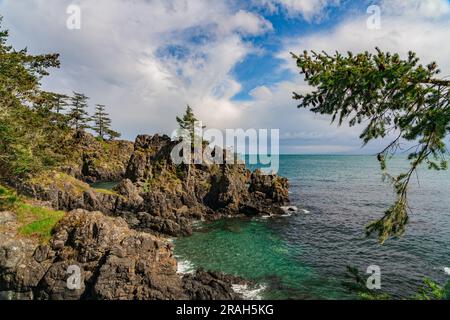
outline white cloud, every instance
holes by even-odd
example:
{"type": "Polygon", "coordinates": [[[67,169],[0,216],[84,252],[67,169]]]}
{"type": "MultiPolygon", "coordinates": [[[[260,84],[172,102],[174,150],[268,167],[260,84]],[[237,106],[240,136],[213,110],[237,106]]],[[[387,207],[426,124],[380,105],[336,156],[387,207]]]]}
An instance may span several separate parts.
{"type": "Polygon", "coordinates": [[[381,3],[383,11],[390,15],[394,15],[409,16],[427,18],[439,18],[447,16],[450,12],[450,5],[449,1],[445,0],[383,0],[381,3]]]}
{"type": "Polygon", "coordinates": [[[257,5],[264,7],[270,12],[276,12],[280,10],[286,12],[288,16],[302,16],[305,20],[310,21],[315,19],[319,20],[323,17],[325,12],[327,8],[331,6],[336,6],[340,4],[340,0],[256,0],[257,5]]]}
{"type": "MultiPolygon", "coordinates": [[[[348,18],[334,28],[300,37],[287,39],[279,55],[285,62],[285,67],[298,75],[298,70],[289,52],[295,52],[300,53],[306,50],[326,51],[332,53],[336,51],[345,52],[350,51],[354,52],[373,51],[376,46],[384,50],[400,53],[404,58],[410,50],[416,52],[424,64],[436,61],[442,71],[441,77],[450,77],[450,43],[447,38],[450,33],[450,11],[443,19],[436,19],[447,1],[434,1],[425,11],[424,6],[416,6],[408,12],[402,15],[400,11],[385,11],[382,17],[381,30],[369,30],[366,26],[367,16],[363,14],[359,16],[348,18]],[[442,8],[435,12],[429,8],[442,8]]],[[[285,126],[290,135],[284,135],[285,139],[295,140],[295,136],[300,141],[316,140],[315,144],[327,144],[327,140],[339,141],[343,138],[348,140],[344,144],[353,146],[356,151],[359,147],[358,142],[358,134],[361,128],[348,128],[344,127],[337,129],[333,127],[324,128],[324,118],[311,120],[305,113],[304,118],[297,122],[299,130],[295,131],[293,123],[285,126]],[[329,136],[314,135],[310,137],[305,133],[326,132],[329,136]],[[306,126],[306,131],[301,127],[310,121],[318,126],[306,126]]],[[[378,150],[383,141],[369,145],[367,150],[378,150]]],[[[279,97],[274,93],[275,98],[269,105],[276,105],[280,103],[279,97]]],[[[288,111],[285,118],[289,124],[291,115],[288,111]]],[[[413,6],[415,1],[410,1],[413,6]]],[[[284,90],[287,95],[288,90],[284,90]]]]}
{"type": "Polygon", "coordinates": [[[247,11],[240,10],[232,16],[224,26],[225,30],[232,31],[236,31],[240,32],[244,34],[249,34],[256,35],[261,34],[273,30],[273,26],[270,22],[255,14],[247,11]]]}
{"type": "MultiPolygon", "coordinates": [[[[418,7],[410,13],[400,16],[396,10],[389,14],[385,12],[382,17],[380,30],[369,30],[366,26],[367,16],[353,17],[345,21],[332,30],[328,30],[299,38],[288,39],[283,49],[280,53],[280,57],[286,61],[286,65],[294,71],[296,70],[289,52],[295,52],[299,53],[305,50],[327,51],[332,53],[336,51],[345,52],[350,51],[354,52],[373,51],[377,45],[383,50],[400,53],[404,58],[410,50],[415,51],[421,59],[424,64],[436,61],[445,75],[450,76],[450,43],[447,38],[450,33],[450,11],[447,15],[447,19],[435,20],[422,17],[419,20],[412,12],[419,13],[422,7],[418,7]]],[[[444,3],[447,1],[439,1],[444,3]]]]}
{"type": "Polygon", "coordinates": [[[133,138],[137,133],[163,131],[168,133],[175,124],[175,115],[181,113],[188,102],[213,126],[231,125],[240,114],[242,106],[231,103],[230,98],[238,92],[241,86],[230,74],[231,69],[248,54],[256,49],[242,38],[246,35],[260,35],[273,29],[271,23],[257,14],[241,10],[233,11],[225,2],[202,0],[195,1],[175,0],[169,1],[119,0],[115,1],[103,0],[96,1],[80,0],[75,3],[80,5],[82,13],[82,30],[66,29],[66,8],[72,1],[57,1],[50,3],[45,0],[27,0],[19,1],[7,0],[0,3],[7,27],[11,29],[11,40],[18,46],[31,48],[33,52],[40,53],[52,51],[61,53],[62,69],[44,81],[46,88],[70,93],[71,89],[84,92],[92,98],[92,103],[104,103],[108,105],[115,125],[128,138],[133,138]]]}
{"type": "Polygon", "coordinates": [[[250,95],[257,100],[265,100],[269,99],[273,96],[271,91],[268,87],[264,86],[259,86],[250,91],[250,95]]]}
{"type": "MultiPolygon", "coordinates": [[[[130,140],[140,133],[171,132],[176,125],[175,116],[182,113],[186,104],[190,104],[208,127],[223,128],[280,128],[282,141],[281,152],[359,152],[361,143],[358,138],[359,128],[338,128],[331,126],[329,117],[314,114],[305,109],[297,109],[291,93],[310,90],[297,74],[293,80],[258,86],[251,91],[252,100],[243,102],[231,99],[243,87],[232,75],[232,69],[248,55],[260,50],[244,39],[249,35],[259,35],[269,32],[276,32],[268,21],[256,13],[232,10],[225,2],[204,0],[194,1],[175,0],[171,1],[118,0],[78,1],[82,9],[82,30],[72,32],[66,28],[66,6],[73,1],[53,1],[50,6],[48,0],[0,1],[0,10],[4,16],[6,25],[11,31],[11,39],[17,47],[29,47],[34,53],[61,52],[62,68],[45,81],[45,89],[70,93],[71,89],[83,92],[92,98],[92,103],[103,103],[109,106],[114,126],[130,140]]],[[[450,21],[437,13],[446,6],[432,8],[432,4],[403,14],[399,11],[383,9],[381,30],[367,30],[365,9],[356,17],[348,18],[332,29],[286,40],[278,55],[285,60],[285,67],[299,74],[288,51],[300,52],[306,49],[326,50],[331,52],[351,50],[355,52],[372,49],[376,46],[405,54],[409,50],[416,50],[426,63],[436,59],[446,75],[450,75],[450,45],[447,39],[450,32],[450,21]]],[[[268,4],[290,8],[292,13],[300,14],[311,18],[323,14],[327,6],[336,1],[303,1],[263,0],[268,4]]],[[[374,151],[380,146],[372,145],[374,151]]]]}

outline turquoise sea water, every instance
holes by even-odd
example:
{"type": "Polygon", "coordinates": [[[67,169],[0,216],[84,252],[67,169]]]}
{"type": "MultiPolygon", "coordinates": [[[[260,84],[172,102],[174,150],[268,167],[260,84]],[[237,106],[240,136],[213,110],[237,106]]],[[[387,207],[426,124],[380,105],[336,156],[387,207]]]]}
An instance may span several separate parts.
{"type": "MultiPolygon", "coordinates": [[[[415,180],[411,186],[410,197],[411,216],[405,237],[388,240],[383,246],[379,245],[376,238],[365,238],[364,227],[367,223],[381,216],[393,199],[392,187],[382,181],[378,163],[373,156],[288,156],[280,157],[280,174],[289,178],[292,204],[301,209],[297,214],[287,217],[264,219],[260,218],[223,220],[212,223],[200,225],[194,235],[176,240],[175,251],[179,261],[189,261],[192,267],[202,267],[248,278],[265,287],[262,293],[262,298],[285,299],[345,299],[354,297],[342,286],[347,265],[355,266],[364,272],[369,265],[380,265],[382,289],[397,298],[406,298],[413,295],[426,276],[442,283],[448,279],[443,267],[450,267],[450,171],[438,172],[424,168],[419,171],[419,181],[415,180]]],[[[391,171],[398,172],[409,163],[402,158],[395,158],[390,161],[391,171]]]]}

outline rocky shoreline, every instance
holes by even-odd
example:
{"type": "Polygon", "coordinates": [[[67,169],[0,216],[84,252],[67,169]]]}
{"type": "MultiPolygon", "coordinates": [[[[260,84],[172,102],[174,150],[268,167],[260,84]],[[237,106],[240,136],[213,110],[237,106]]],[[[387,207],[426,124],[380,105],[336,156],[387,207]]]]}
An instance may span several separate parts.
{"type": "Polygon", "coordinates": [[[0,278],[2,298],[7,299],[71,300],[90,299],[124,300],[173,299],[239,299],[240,297],[232,288],[233,284],[246,284],[245,280],[217,273],[198,270],[194,273],[180,276],[177,272],[177,262],[173,255],[172,248],[167,240],[150,234],[131,230],[123,219],[108,217],[99,212],[89,212],[82,210],[76,210],[69,213],[58,225],[49,244],[41,244],[31,239],[24,239],[13,231],[15,222],[14,216],[5,212],[0,213],[0,221],[11,231],[0,234],[0,263],[1,269],[0,278]],[[67,282],[70,276],[68,272],[70,265],[80,269],[80,288],[69,288],[67,282]]]}
{"type": "Polygon", "coordinates": [[[22,236],[16,231],[14,213],[6,211],[0,213],[0,227],[9,231],[2,233],[0,240],[0,289],[4,298],[23,299],[237,299],[244,297],[233,289],[233,285],[249,285],[245,280],[222,274],[201,270],[181,276],[177,272],[177,263],[167,238],[192,234],[192,222],[200,220],[205,221],[241,215],[257,216],[280,215],[285,213],[281,207],[289,204],[287,179],[274,175],[263,175],[260,171],[250,172],[242,163],[174,165],[169,154],[176,143],[166,136],[138,136],[132,148],[126,143],[115,142],[119,149],[115,151],[109,145],[107,158],[96,144],[93,137],[86,133],[76,133],[79,144],[78,160],[72,165],[31,177],[24,181],[9,181],[19,193],[36,200],[42,205],[67,212],[63,219],[57,224],[48,243],[43,244],[22,236]],[[79,266],[83,277],[80,289],[72,290],[67,288],[68,266],[79,266]],[[87,182],[110,181],[112,177],[121,179],[113,190],[93,189],[87,182]]]}

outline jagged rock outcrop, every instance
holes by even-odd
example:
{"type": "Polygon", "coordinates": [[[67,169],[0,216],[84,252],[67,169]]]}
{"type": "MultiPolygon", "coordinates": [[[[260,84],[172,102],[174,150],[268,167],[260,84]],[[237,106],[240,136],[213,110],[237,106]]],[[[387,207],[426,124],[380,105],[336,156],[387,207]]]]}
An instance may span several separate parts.
{"type": "Polygon", "coordinates": [[[264,175],[258,170],[252,173],[241,163],[231,163],[227,161],[223,164],[174,164],[171,157],[172,150],[179,143],[166,136],[153,135],[155,136],[142,135],[137,137],[122,181],[111,191],[93,189],[89,185],[63,173],[53,172],[47,177],[37,177],[21,185],[22,192],[33,197],[46,201],[59,210],[71,210],[79,208],[94,211],[100,211],[110,215],[123,217],[134,229],[173,236],[191,234],[191,221],[201,219],[210,220],[233,215],[275,215],[284,213],[281,207],[289,202],[287,180],[274,174],[264,175]]]}
{"type": "Polygon", "coordinates": [[[180,276],[177,272],[177,265],[169,242],[156,236],[131,230],[123,219],[108,217],[99,212],[90,212],[78,210],[69,213],[55,228],[53,237],[48,244],[40,244],[31,239],[23,238],[16,233],[14,214],[6,212],[0,213],[2,227],[9,231],[0,234],[0,298],[13,299],[49,299],[53,300],[92,299],[130,300],[135,299],[237,299],[241,297],[232,290],[232,283],[242,283],[243,280],[216,273],[211,273],[200,270],[193,275],[180,276]],[[74,281],[75,287],[67,286],[74,269],[79,268],[80,281],[74,281]]]}
{"type": "Polygon", "coordinates": [[[137,137],[132,155],[127,168],[125,175],[139,190],[143,201],[141,207],[141,218],[145,217],[144,213],[177,222],[176,219],[182,218],[193,219],[213,219],[218,217],[241,214],[256,215],[262,215],[283,214],[281,206],[289,202],[287,179],[274,175],[264,175],[258,170],[252,173],[241,163],[207,164],[175,165],[171,158],[171,152],[178,143],[167,136],[152,136],[142,135],[137,137]]]}
{"type": "Polygon", "coordinates": [[[79,129],[74,135],[70,142],[72,146],[72,153],[69,163],[62,167],[63,171],[83,181],[90,183],[101,181],[118,181],[122,179],[124,174],[131,154],[133,150],[133,143],[129,141],[119,140],[109,141],[105,141],[97,139],[92,135],[79,129]]]}

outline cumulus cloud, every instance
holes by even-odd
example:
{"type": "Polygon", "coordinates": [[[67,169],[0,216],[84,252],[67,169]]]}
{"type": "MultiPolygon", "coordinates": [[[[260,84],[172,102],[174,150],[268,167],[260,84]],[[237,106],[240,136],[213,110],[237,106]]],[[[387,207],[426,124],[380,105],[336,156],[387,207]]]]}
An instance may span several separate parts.
{"type": "MultiPolygon", "coordinates": [[[[425,1],[421,4],[417,1],[404,1],[403,5],[410,5],[409,9],[404,14],[397,8],[402,8],[401,1],[383,1],[383,13],[381,17],[381,30],[370,30],[365,26],[368,17],[365,13],[355,16],[350,16],[334,28],[302,36],[287,39],[278,56],[285,61],[285,67],[295,74],[299,73],[289,52],[295,52],[299,53],[305,50],[327,51],[332,53],[336,51],[345,52],[350,51],[354,52],[371,51],[377,46],[384,50],[400,53],[405,58],[409,50],[415,51],[425,65],[435,60],[440,67],[443,77],[450,77],[450,43],[447,38],[450,33],[450,25],[449,12],[445,17],[443,14],[448,6],[447,0],[425,1]]],[[[359,149],[361,145],[358,138],[361,128],[356,127],[352,128],[342,127],[343,128],[330,127],[325,117],[312,118],[303,110],[298,113],[302,115],[301,120],[288,108],[282,124],[286,131],[281,137],[287,140],[295,141],[299,144],[306,144],[311,142],[317,145],[328,145],[330,140],[337,144],[351,146],[354,152],[372,152],[378,150],[386,142],[380,141],[371,144],[363,151],[359,149]],[[318,126],[308,126],[309,122],[318,126]],[[310,134],[321,131],[322,135],[318,134],[310,134]],[[297,131],[295,127],[295,121],[297,125],[297,131]],[[301,127],[306,125],[305,130],[301,127]]],[[[293,104],[282,99],[276,91],[284,91],[286,96],[290,90],[282,87],[291,87],[292,82],[272,90],[273,100],[259,99],[272,108],[271,114],[277,116],[276,106],[293,104]]],[[[300,80],[297,85],[293,85],[292,91],[302,92],[308,90],[300,80]]],[[[291,145],[290,149],[297,150],[307,150],[304,148],[297,148],[291,145]]],[[[328,149],[332,152],[337,149],[328,149]]]]}
{"type": "Polygon", "coordinates": [[[353,51],[351,52],[374,51],[376,45],[383,50],[400,53],[404,56],[411,50],[416,52],[425,64],[435,60],[447,76],[450,72],[450,42],[447,41],[450,30],[450,19],[435,21],[427,19],[417,19],[412,16],[399,16],[386,13],[381,16],[381,28],[377,30],[369,30],[366,26],[366,16],[348,19],[331,31],[329,30],[304,37],[287,40],[283,49],[280,53],[280,57],[286,61],[288,66],[293,67],[289,52],[301,52],[305,50],[324,50],[330,52],[338,51],[342,52],[353,51]]]}
{"type": "Polygon", "coordinates": [[[427,18],[440,18],[448,16],[450,13],[450,3],[445,0],[382,0],[381,4],[383,11],[390,15],[405,16],[409,16],[427,18]]]}
{"type": "Polygon", "coordinates": [[[0,3],[6,25],[11,31],[13,44],[23,47],[28,46],[34,53],[52,51],[61,53],[62,69],[44,81],[47,89],[70,93],[71,90],[82,91],[92,98],[92,103],[104,103],[108,105],[116,127],[123,132],[125,137],[132,138],[138,133],[163,131],[170,132],[175,125],[175,115],[180,114],[188,103],[193,105],[198,113],[206,118],[211,126],[230,125],[239,117],[242,107],[231,102],[230,98],[239,92],[241,85],[229,74],[233,67],[255,49],[251,43],[244,40],[245,36],[261,35],[272,30],[271,23],[258,14],[241,10],[234,11],[224,2],[174,0],[170,1],[119,0],[115,1],[103,0],[96,1],[82,0],[73,2],[81,7],[82,17],[82,30],[67,30],[66,25],[66,8],[73,1],[55,1],[51,3],[45,0],[27,0],[19,1],[7,0],[0,3]]]}
{"type": "MultiPolygon", "coordinates": [[[[249,101],[237,101],[232,98],[241,91],[242,85],[233,74],[233,69],[249,55],[260,50],[249,38],[276,32],[270,22],[259,14],[230,6],[228,2],[201,0],[196,1],[174,0],[103,0],[53,1],[50,5],[48,0],[5,0],[0,2],[0,9],[11,32],[11,41],[17,47],[29,47],[33,53],[61,52],[62,69],[54,72],[44,83],[45,89],[68,93],[73,90],[83,92],[90,96],[92,104],[101,103],[108,105],[115,127],[128,139],[134,139],[136,134],[162,132],[170,134],[176,125],[175,116],[181,114],[187,104],[192,105],[199,116],[209,128],[280,128],[281,152],[347,152],[360,153],[359,128],[338,128],[331,126],[329,118],[296,108],[296,103],[292,98],[292,91],[305,92],[310,90],[298,73],[289,51],[300,52],[305,49],[351,51],[373,50],[374,46],[404,54],[409,50],[415,50],[426,63],[436,60],[446,76],[450,73],[449,13],[443,15],[449,3],[443,0],[424,0],[425,5],[413,0],[402,3],[416,3],[407,10],[400,3],[386,0],[382,2],[381,30],[368,30],[366,26],[367,15],[365,11],[343,18],[342,22],[324,31],[284,39],[282,47],[273,55],[284,60],[284,68],[292,71],[294,79],[260,85],[251,90],[249,101]],[[68,30],[66,26],[66,7],[73,3],[80,5],[82,12],[82,30],[68,30]]],[[[310,19],[324,13],[329,5],[337,4],[337,1],[277,0],[264,0],[265,5],[281,8],[310,19]]],[[[366,152],[378,150],[380,145],[370,145],[366,152]]]]}

